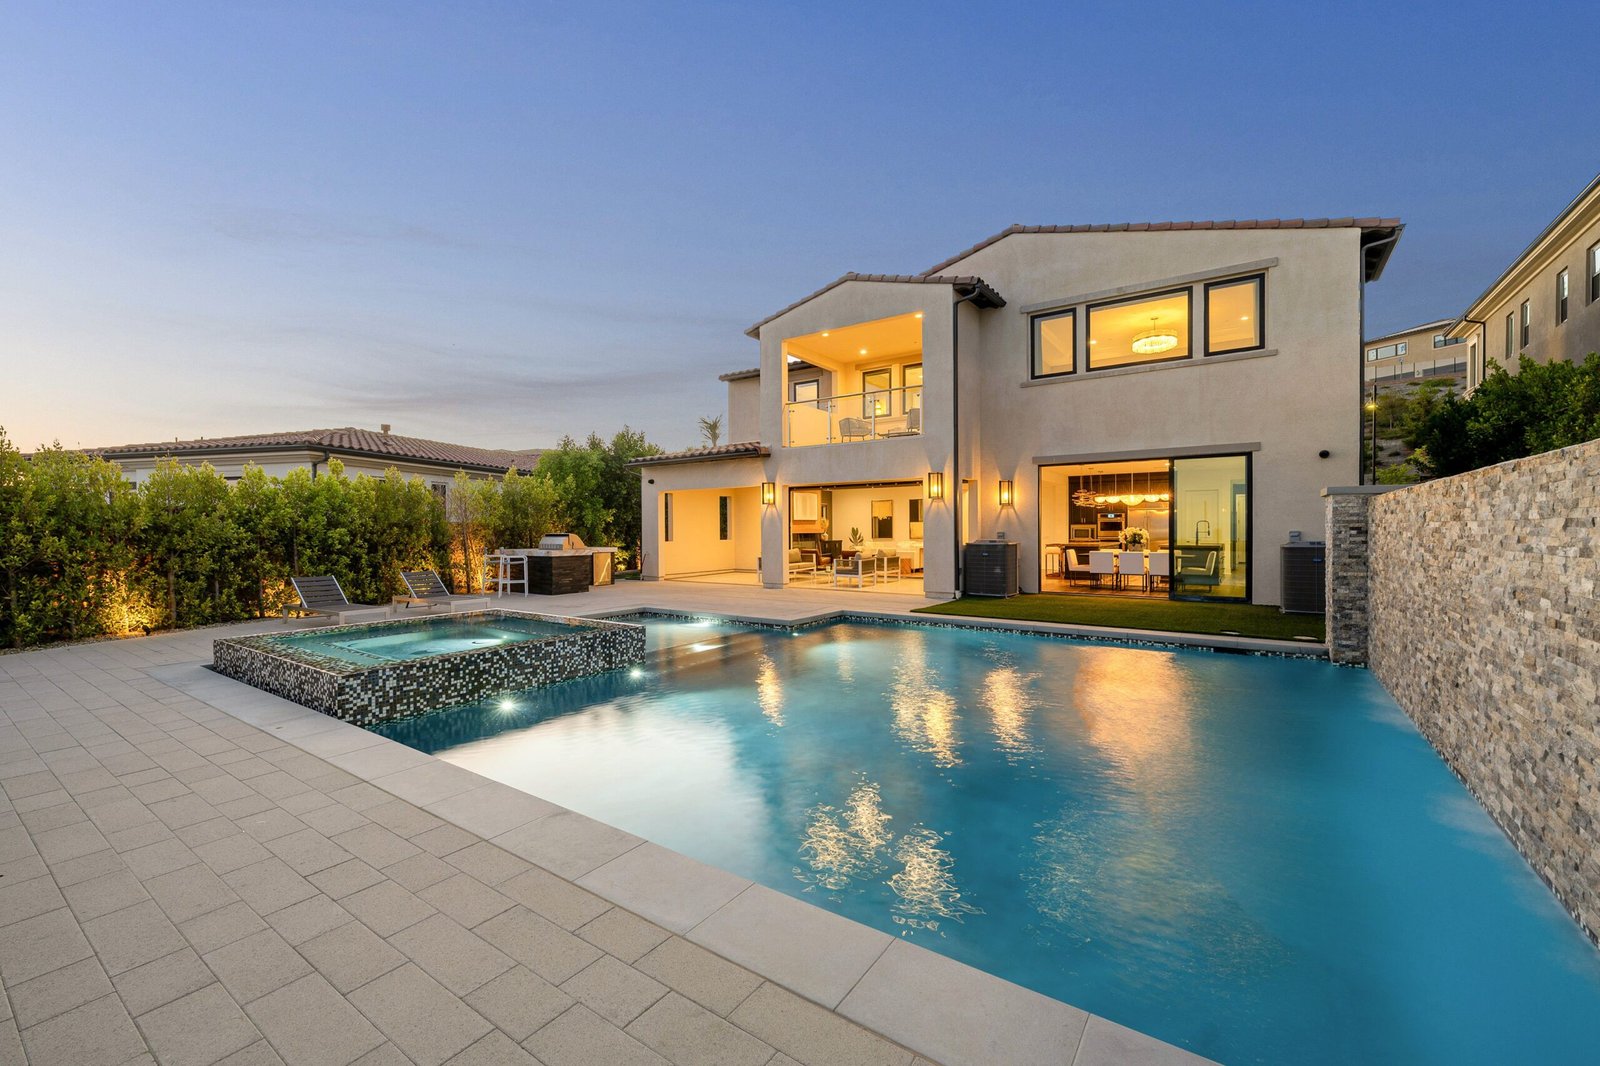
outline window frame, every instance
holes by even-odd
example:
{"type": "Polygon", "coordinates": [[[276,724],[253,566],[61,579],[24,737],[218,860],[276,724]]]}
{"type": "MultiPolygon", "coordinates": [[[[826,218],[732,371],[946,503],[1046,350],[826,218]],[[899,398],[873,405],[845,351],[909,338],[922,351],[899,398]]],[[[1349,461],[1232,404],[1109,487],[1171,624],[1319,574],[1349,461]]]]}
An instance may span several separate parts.
{"type": "Polygon", "coordinates": [[[1194,305],[1195,285],[1137,294],[1084,304],[1084,364],[1086,373],[1090,373],[1157,365],[1164,363],[1193,360],[1195,356],[1194,329],[1194,305]],[[1187,351],[1182,355],[1148,359],[1122,363],[1112,366],[1094,367],[1093,360],[1092,314],[1095,310],[1157,300],[1182,294],[1186,304],[1187,351]]]}
{"type": "Polygon", "coordinates": [[[820,391],[820,378],[810,378],[792,381],[790,385],[790,403],[816,403],[821,400],[820,391]],[[800,388],[807,385],[812,386],[816,394],[807,398],[803,398],[798,395],[800,388]]]}
{"type": "Polygon", "coordinates": [[[725,542],[731,539],[731,496],[719,494],[719,512],[718,516],[719,528],[719,541],[725,542]]]}
{"type": "Polygon", "coordinates": [[[1030,315],[1029,328],[1030,339],[1029,352],[1029,380],[1049,380],[1066,377],[1075,374],[1078,368],[1079,354],[1077,342],[1078,308],[1072,307],[1067,309],[1042,312],[1030,315]],[[1052,320],[1065,317],[1071,321],[1072,340],[1072,361],[1069,369],[1047,373],[1039,373],[1039,347],[1042,323],[1047,320],[1052,320]]]}
{"type": "Polygon", "coordinates": [[[1265,312],[1265,271],[1216,281],[1205,282],[1203,296],[1206,312],[1206,336],[1205,357],[1263,350],[1267,347],[1265,312]],[[1213,350],[1210,346],[1211,313],[1210,296],[1213,289],[1243,285],[1254,282],[1256,286],[1255,317],[1257,324],[1257,342],[1246,346],[1213,350]]]}
{"type": "Polygon", "coordinates": [[[1506,328],[1505,337],[1506,351],[1505,355],[1508,362],[1516,353],[1516,312],[1506,314],[1506,328]]]}
{"type": "Polygon", "coordinates": [[[673,541],[674,511],[672,491],[662,492],[663,510],[663,525],[662,529],[663,537],[663,542],[669,543],[673,541]]]}
{"type": "Polygon", "coordinates": [[[1531,322],[1531,299],[1525,299],[1521,302],[1519,314],[1519,326],[1520,350],[1525,351],[1528,347],[1530,342],[1531,322]]]}
{"type": "Polygon", "coordinates": [[[1587,260],[1588,282],[1587,288],[1588,296],[1588,302],[1592,304],[1600,301],[1600,241],[1589,247],[1587,251],[1587,260]]]}
{"type": "Polygon", "coordinates": [[[903,364],[901,373],[902,389],[902,414],[908,414],[913,410],[920,410],[922,406],[921,390],[925,387],[922,378],[923,362],[903,364]],[[907,376],[913,370],[917,371],[919,380],[915,386],[908,383],[907,376]],[[914,388],[918,390],[918,397],[914,406],[911,402],[910,391],[914,388]]]}
{"type": "Polygon", "coordinates": [[[1570,277],[1568,268],[1564,267],[1556,275],[1556,325],[1565,324],[1569,316],[1570,277]]]}
{"type": "Polygon", "coordinates": [[[861,370],[861,418],[887,417],[892,414],[893,405],[894,379],[893,364],[861,370]],[[888,384],[881,388],[869,388],[867,384],[868,374],[887,374],[888,384]],[[883,410],[878,411],[876,397],[881,395],[885,397],[883,410]]]}

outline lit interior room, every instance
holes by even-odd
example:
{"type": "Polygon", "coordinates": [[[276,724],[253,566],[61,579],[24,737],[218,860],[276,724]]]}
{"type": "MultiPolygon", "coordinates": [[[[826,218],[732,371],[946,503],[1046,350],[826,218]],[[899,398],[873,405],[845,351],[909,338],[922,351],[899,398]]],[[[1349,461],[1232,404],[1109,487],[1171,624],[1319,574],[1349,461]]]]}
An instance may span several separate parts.
{"type": "Polygon", "coordinates": [[[807,572],[795,575],[790,583],[804,584],[808,581],[834,584],[836,564],[849,562],[859,554],[873,560],[876,565],[864,568],[865,577],[859,582],[849,582],[881,592],[901,592],[920,596],[923,592],[925,487],[920,481],[886,483],[797,487],[789,490],[789,545],[816,567],[814,574],[807,572]]]}
{"type": "Polygon", "coordinates": [[[1246,599],[1249,555],[1249,469],[1244,455],[1045,466],[1040,471],[1041,592],[1111,595],[1146,594],[1184,599],[1246,599]]]}
{"type": "Polygon", "coordinates": [[[786,446],[794,447],[878,440],[919,434],[922,430],[922,312],[917,312],[830,329],[785,341],[786,372],[783,434],[786,446]]]}

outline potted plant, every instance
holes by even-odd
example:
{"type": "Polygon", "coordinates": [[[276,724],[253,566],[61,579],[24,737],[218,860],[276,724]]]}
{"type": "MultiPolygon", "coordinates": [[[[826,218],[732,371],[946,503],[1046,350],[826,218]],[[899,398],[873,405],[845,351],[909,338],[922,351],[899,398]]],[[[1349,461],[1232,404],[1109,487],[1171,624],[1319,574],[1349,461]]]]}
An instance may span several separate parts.
{"type": "Polygon", "coordinates": [[[864,544],[864,537],[858,527],[852,527],[849,532],[848,539],[852,551],[859,552],[864,544]]]}
{"type": "Polygon", "coordinates": [[[1150,535],[1148,530],[1142,527],[1127,527],[1119,536],[1119,546],[1126,550],[1143,550],[1148,547],[1150,540],[1150,535]]]}

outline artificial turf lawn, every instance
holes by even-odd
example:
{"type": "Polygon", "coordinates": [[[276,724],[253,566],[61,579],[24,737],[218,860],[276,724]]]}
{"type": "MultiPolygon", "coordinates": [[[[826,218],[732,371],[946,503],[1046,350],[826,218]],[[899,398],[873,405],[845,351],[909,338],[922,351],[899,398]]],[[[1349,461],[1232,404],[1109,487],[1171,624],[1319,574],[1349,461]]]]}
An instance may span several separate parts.
{"type": "Polygon", "coordinates": [[[1025,594],[1010,598],[966,597],[954,601],[917,608],[917,612],[996,619],[1089,625],[1216,635],[1229,632],[1248,637],[1291,639],[1298,636],[1325,640],[1324,618],[1319,615],[1283,614],[1277,607],[1251,605],[1050,594],[1025,594]]]}

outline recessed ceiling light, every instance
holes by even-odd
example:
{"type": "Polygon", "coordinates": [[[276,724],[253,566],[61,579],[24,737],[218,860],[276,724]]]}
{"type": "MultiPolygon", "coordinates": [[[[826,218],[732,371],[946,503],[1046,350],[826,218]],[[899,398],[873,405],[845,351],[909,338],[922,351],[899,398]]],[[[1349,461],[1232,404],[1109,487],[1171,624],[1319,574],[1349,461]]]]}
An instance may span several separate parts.
{"type": "Polygon", "coordinates": [[[831,335],[828,331],[823,331],[820,335],[825,338],[831,335]]]}
{"type": "Polygon", "coordinates": [[[1241,321],[1248,321],[1250,316],[1246,315],[1245,316],[1241,316],[1241,321]]]}
{"type": "Polygon", "coordinates": [[[922,312],[918,312],[913,316],[917,319],[921,319],[925,316],[922,312]]]}
{"type": "Polygon", "coordinates": [[[858,351],[860,355],[868,355],[868,348],[862,348],[858,351]]]}

